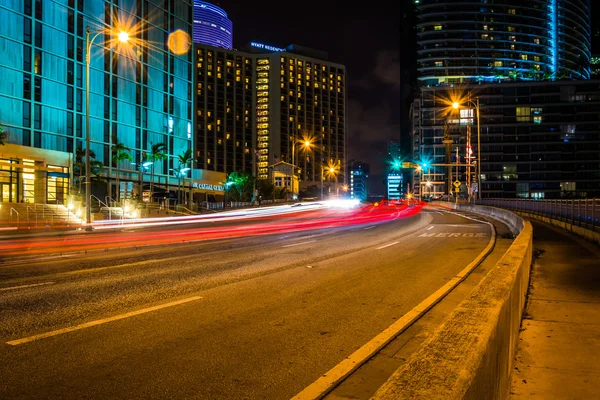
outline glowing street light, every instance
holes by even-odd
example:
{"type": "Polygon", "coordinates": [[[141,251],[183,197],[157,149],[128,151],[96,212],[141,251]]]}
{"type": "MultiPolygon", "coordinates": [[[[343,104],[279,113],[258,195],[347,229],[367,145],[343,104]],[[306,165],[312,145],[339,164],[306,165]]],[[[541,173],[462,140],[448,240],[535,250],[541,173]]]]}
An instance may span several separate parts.
{"type": "MultiPolygon", "coordinates": [[[[95,39],[101,34],[110,34],[110,30],[108,28],[91,32],[89,24],[86,28],[86,110],[86,180],[86,230],[89,231],[93,229],[91,223],[91,170],[90,147],[90,74],[91,52],[91,47],[95,39]],[[92,33],[95,35],[90,39],[92,33]]],[[[129,34],[122,30],[117,36],[120,42],[124,43],[129,40],[129,34]]]]}
{"type": "MultiPolygon", "coordinates": [[[[464,102],[474,107],[476,111],[477,125],[477,180],[478,184],[477,197],[481,201],[481,190],[482,192],[481,183],[481,162],[482,164],[481,155],[481,143],[480,138],[481,134],[480,119],[480,108],[479,97],[476,97],[476,101],[470,100],[470,97],[464,102]]],[[[455,101],[451,104],[454,109],[458,109],[461,105],[460,103],[455,101]]]]}

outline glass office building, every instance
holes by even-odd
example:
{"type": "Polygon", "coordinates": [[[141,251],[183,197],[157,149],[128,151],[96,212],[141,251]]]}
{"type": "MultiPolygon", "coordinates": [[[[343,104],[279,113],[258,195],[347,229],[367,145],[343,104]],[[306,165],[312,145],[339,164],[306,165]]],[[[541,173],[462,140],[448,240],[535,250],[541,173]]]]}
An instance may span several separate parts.
{"type": "Polygon", "coordinates": [[[154,163],[155,187],[159,190],[177,184],[171,170],[177,167],[176,156],[192,147],[192,51],[177,55],[168,50],[169,35],[178,30],[191,37],[192,3],[187,0],[154,1],[43,0],[2,1],[0,8],[0,56],[3,61],[0,67],[0,122],[8,136],[5,146],[0,146],[0,178],[3,201],[24,202],[61,202],[72,183],[74,162],[77,158],[77,149],[85,149],[86,25],[93,31],[104,30],[93,42],[90,55],[90,125],[91,147],[96,159],[103,164],[100,174],[108,184],[93,185],[94,195],[115,197],[117,174],[121,183],[120,192],[128,197],[140,193],[148,184],[151,175],[140,166],[152,144],[165,143],[168,159],[154,163]],[[133,161],[115,162],[111,154],[112,146],[118,141],[129,147],[133,161]],[[127,43],[115,46],[114,38],[105,31],[110,27],[130,30],[132,39],[127,43]]]}

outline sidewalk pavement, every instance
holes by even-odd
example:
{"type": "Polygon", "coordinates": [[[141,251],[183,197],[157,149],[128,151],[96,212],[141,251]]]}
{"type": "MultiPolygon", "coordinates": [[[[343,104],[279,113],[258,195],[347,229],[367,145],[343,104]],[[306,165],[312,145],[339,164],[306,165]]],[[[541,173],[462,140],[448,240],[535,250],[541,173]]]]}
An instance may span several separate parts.
{"type": "Polygon", "coordinates": [[[534,257],[538,256],[532,268],[530,292],[521,330],[511,388],[511,399],[541,399],[545,400],[562,399],[600,399],[600,248],[559,229],[543,223],[532,221],[534,234],[534,257]]]}

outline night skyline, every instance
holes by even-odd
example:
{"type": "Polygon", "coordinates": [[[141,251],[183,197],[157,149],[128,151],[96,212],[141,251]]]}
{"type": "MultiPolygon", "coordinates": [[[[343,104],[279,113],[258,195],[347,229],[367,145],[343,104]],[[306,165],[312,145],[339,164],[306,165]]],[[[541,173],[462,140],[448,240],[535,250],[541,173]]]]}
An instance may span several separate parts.
{"type": "Polygon", "coordinates": [[[307,29],[307,18],[290,18],[287,6],[280,2],[265,0],[256,1],[251,8],[232,0],[214,2],[226,11],[233,24],[233,40],[235,49],[253,41],[281,47],[295,44],[327,52],[329,61],[346,65],[348,77],[348,160],[354,159],[371,165],[370,183],[376,192],[384,192],[383,174],[387,157],[386,146],[388,140],[400,140],[400,63],[399,58],[401,3],[384,2],[367,9],[362,6],[337,3],[322,3],[312,0],[303,3],[303,10],[320,10],[311,14],[309,26],[314,29],[307,29]],[[329,34],[324,35],[321,27],[329,28],[329,34]]]}

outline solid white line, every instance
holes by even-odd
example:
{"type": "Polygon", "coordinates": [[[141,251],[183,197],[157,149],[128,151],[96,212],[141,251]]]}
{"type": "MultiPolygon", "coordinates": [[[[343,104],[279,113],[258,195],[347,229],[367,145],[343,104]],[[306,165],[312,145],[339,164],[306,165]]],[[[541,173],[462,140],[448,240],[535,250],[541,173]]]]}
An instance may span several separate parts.
{"type": "Polygon", "coordinates": [[[364,229],[364,230],[368,230],[372,229],[376,227],[377,226],[374,225],[370,226],[364,229]]]}
{"type": "Polygon", "coordinates": [[[400,242],[397,241],[395,242],[394,242],[381,246],[375,249],[377,249],[377,250],[385,248],[396,244],[400,242]]]}
{"type": "Polygon", "coordinates": [[[40,334],[31,336],[16,340],[5,342],[10,345],[18,345],[54,336],[103,324],[135,316],[146,313],[181,304],[201,299],[204,297],[196,296],[188,298],[164,304],[143,309],[112,317],[81,324],[71,327],[61,329],[40,334]]]}
{"type": "Polygon", "coordinates": [[[492,233],[487,246],[473,261],[453,278],[382,332],[323,375],[291,399],[294,400],[314,400],[321,399],[352,373],[409,327],[443,298],[471,273],[493,249],[496,235],[494,227],[491,223],[485,222],[490,226],[492,233]]]}
{"type": "Polygon", "coordinates": [[[35,287],[39,286],[46,285],[54,284],[56,282],[43,282],[45,283],[41,283],[26,285],[16,286],[12,287],[0,288],[0,291],[6,291],[24,288],[35,287]]]}
{"type": "Polygon", "coordinates": [[[297,243],[281,246],[285,248],[286,247],[292,247],[294,246],[306,244],[316,242],[316,240],[313,240],[304,242],[297,243]]]}
{"type": "Polygon", "coordinates": [[[443,226],[455,227],[459,227],[474,228],[478,228],[482,226],[478,224],[463,224],[459,225],[457,224],[455,225],[445,225],[443,226]]]}
{"type": "Polygon", "coordinates": [[[432,226],[429,227],[425,230],[430,230],[434,228],[433,224],[432,226]]]}

